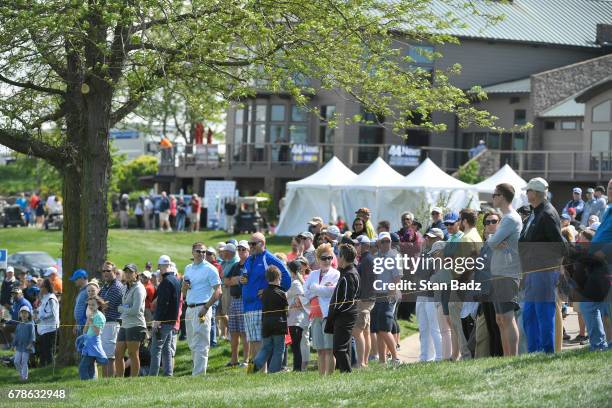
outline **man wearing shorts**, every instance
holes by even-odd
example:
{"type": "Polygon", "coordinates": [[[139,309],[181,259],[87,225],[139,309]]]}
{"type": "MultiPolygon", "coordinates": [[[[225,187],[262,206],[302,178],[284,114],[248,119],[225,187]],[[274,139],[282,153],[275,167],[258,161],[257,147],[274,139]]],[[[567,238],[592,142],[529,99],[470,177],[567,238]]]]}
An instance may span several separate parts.
{"type": "Polygon", "coordinates": [[[186,299],[187,307],[185,320],[187,341],[192,354],[193,365],[192,375],[206,374],[210,344],[210,337],[212,313],[212,305],[221,297],[221,283],[218,271],[215,267],[205,260],[206,248],[203,243],[197,242],[192,245],[193,263],[186,267],[183,281],[182,292],[186,299]]]}
{"type": "Polygon", "coordinates": [[[242,294],[246,334],[246,338],[249,345],[249,359],[258,353],[262,339],[262,309],[261,294],[268,285],[265,276],[265,272],[269,266],[275,265],[281,272],[281,286],[285,291],[289,289],[292,280],[286,267],[282,262],[266,249],[266,241],[265,236],[261,233],[254,233],[248,243],[251,256],[245,261],[245,270],[246,274],[242,275],[240,282],[242,285],[242,294]]]}
{"type": "Polygon", "coordinates": [[[243,312],[242,289],[239,282],[240,278],[244,273],[244,266],[249,254],[249,246],[247,240],[242,240],[237,244],[238,262],[234,263],[228,273],[224,278],[225,284],[229,289],[230,300],[229,315],[229,328],[231,339],[231,359],[227,366],[232,367],[238,365],[238,348],[240,340],[243,345],[243,357],[245,361],[239,365],[246,366],[246,362],[249,354],[249,346],[247,342],[245,328],[243,312]]]}
{"type": "Polygon", "coordinates": [[[371,346],[370,337],[370,313],[374,306],[375,295],[373,286],[373,282],[375,278],[373,271],[373,257],[370,252],[370,240],[366,235],[362,235],[357,238],[356,250],[359,256],[359,263],[357,268],[360,279],[360,292],[358,296],[357,309],[357,319],[354,327],[352,333],[355,340],[357,352],[357,368],[363,367],[367,366],[371,346]]]}
{"type": "Polygon", "coordinates": [[[103,349],[109,360],[109,364],[105,365],[101,376],[112,378],[115,374],[114,358],[118,332],[120,327],[120,314],[117,309],[121,304],[125,288],[116,278],[116,266],[111,261],[105,261],[102,267],[102,276],[104,283],[100,289],[99,296],[108,303],[105,312],[106,323],[101,333],[101,340],[103,349]]]}
{"type": "Polygon", "coordinates": [[[511,204],[515,194],[513,186],[505,182],[496,186],[493,196],[493,205],[501,210],[503,216],[496,232],[487,241],[487,245],[492,249],[491,270],[491,300],[495,309],[496,321],[499,327],[504,356],[513,356],[518,354],[518,348],[519,332],[514,313],[518,308],[519,275],[520,271],[520,259],[518,249],[518,242],[522,227],[522,221],[520,216],[514,209],[511,204]]]}

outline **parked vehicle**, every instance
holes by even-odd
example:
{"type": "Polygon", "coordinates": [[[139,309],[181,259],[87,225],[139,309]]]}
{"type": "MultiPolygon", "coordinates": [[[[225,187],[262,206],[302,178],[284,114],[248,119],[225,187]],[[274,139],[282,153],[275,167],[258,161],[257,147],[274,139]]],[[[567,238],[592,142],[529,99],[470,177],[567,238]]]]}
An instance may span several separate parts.
{"type": "Polygon", "coordinates": [[[39,251],[26,251],[22,252],[17,252],[8,256],[7,263],[8,266],[13,266],[16,274],[23,270],[28,274],[35,276],[42,276],[46,269],[52,266],[57,267],[57,261],[51,256],[48,253],[39,251]]]}
{"type": "Polygon", "coordinates": [[[258,232],[266,228],[267,224],[265,219],[260,212],[258,203],[268,201],[268,198],[264,197],[248,196],[250,197],[239,197],[237,201],[238,207],[238,212],[235,217],[234,234],[243,233],[251,233],[258,232]]]}
{"type": "Polygon", "coordinates": [[[4,216],[3,221],[3,225],[5,228],[9,226],[26,226],[24,214],[19,205],[10,205],[3,208],[3,212],[4,216]]]}

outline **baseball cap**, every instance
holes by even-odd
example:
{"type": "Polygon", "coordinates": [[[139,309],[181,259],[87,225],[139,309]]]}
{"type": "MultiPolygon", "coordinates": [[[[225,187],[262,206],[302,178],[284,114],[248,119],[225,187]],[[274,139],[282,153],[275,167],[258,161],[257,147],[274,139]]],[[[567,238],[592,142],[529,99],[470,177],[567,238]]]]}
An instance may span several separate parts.
{"type": "Polygon", "coordinates": [[[21,289],[17,287],[12,289],[11,293],[16,294],[21,294],[23,293],[21,289]]]}
{"type": "Polygon", "coordinates": [[[211,247],[209,247],[206,249],[206,253],[208,253],[216,255],[216,252],[215,248],[211,247]]]}
{"type": "Polygon", "coordinates": [[[301,270],[301,264],[297,259],[288,263],[287,267],[291,272],[296,273],[301,270]]]}
{"type": "Polygon", "coordinates": [[[446,241],[438,241],[434,242],[429,252],[428,251],[428,255],[431,255],[435,253],[444,249],[446,245],[446,241]]]}
{"type": "Polygon", "coordinates": [[[147,279],[151,279],[152,277],[152,273],[150,271],[146,270],[142,272],[141,275],[146,277],[147,279]]]}
{"type": "Polygon", "coordinates": [[[561,220],[562,219],[570,221],[571,219],[571,217],[567,214],[562,214],[561,216],[561,220]]]}
{"type": "Polygon", "coordinates": [[[444,224],[452,224],[458,221],[459,219],[460,218],[458,213],[454,211],[452,211],[444,216],[444,221],[443,219],[444,224]]]}
{"type": "Polygon", "coordinates": [[[13,272],[14,274],[14,267],[12,266],[8,266],[6,270],[7,274],[9,272],[13,272]]]}
{"type": "Polygon", "coordinates": [[[383,241],[381,240],[386,239],[391,240],[391,236],[389,232],[383,231],[378,236],[378,241],[383,241]]]}
{"type": "Polygon", "coordinates": [[[442,230],[438,228],[432,228],[424,235],[431,237],[431,238],[435,238],[444,239],[444,234],[442,230]]]}
{"type": "Polygon", "coordinates": [[[363,244],[368,244],[368,246],[371,242],[368,236],[364,235],[361,235],[357,237],[357,239],[358,243],[363,244]]]}
{"type": "Polygon", "coordinates": [[[130,264],[126,264],[123,269],[123,271],[129,271],[134,273],[138,273],[137,267],[135,264],[131,263],[130,264]]]}
{"type": "Polygon", "coordinates": [[[19,309],[19,313],[22,313],[20,312],[25,311],[29,313],[30,315],[31,313],[31,312],[27,305],[26,307],[25,305],[23,306],[19,309]]]}
{"type": "Polygon", "coordinates": [[[303,238],[314,239],[314,235],[310,232],[308,231],[307,231],[300,233],[298,236],[303,238]]]}
{"type": "Polygon", "coordinates": [[[232,245],[236,246],[238,245],[238,241],[235,239],[228,239],[230,240],[226,241],[226,244],[234,244],[232,245]]]}
{"type": "Polygon", "coordinates": [[[574,193],[582,194],[582,189],[578,187],[574,187],[572,191],[574,193]]]}
{"type": "Polygon", "coordinates": [[[167,255],[161,255],[158,261],[158,265],[170,265],[171,263],[171,258],[167,255]]]}
{"type": "Polygon", "coordinates": [[[225,251],[230,251],[228,252],[235,253],[236,251],[236,247],[235,245],[231,243],[227,243],[224,248],[225,251]]]}
{"type": "Polygon", "coordinates": [[[58,272],[56,268],[52,266],[46,269],[43,275],[44,277],[48,277],[53,274],[57,274],[58,272]]]}
{"type": "Polygon", "coordinates": [[[240,247],[248,249],[249,247],[248,241],[246,240],[240,240],[237,245],[237,248],[240,247]]]}
{"type": "Polygon", "coordinates": [[[524,189],[527,190],[531,190],[541,192],[547,192],[548,188],[548,184],[546,180],[540,177],[535,177],[537,178],[532,178],[524,189]]]}
{"type": "Polygon", "coordinates": [[[436,207],[432,208],[431,213],[435,212],[441,214],[443,213],[442,209],[439,207],[436,207]]]}
{"type": "Polygon", "coordinates": [[[70,281],[75,281],[80,278],[87,279],[88,275],[86,271],[83,269],[77,269],[77,270],[73,272],[72,276],[70,277],[70,281]]]}
{"type": "Polygon", "coordinates": [[[412,223],[413,227],[414,225],[418,231],[419,230],[422,229],[422,225],[419,221],[415,220],[413,220],[412,223]]]}
{"type": "Polygon", "coordinates": [[[588,188],[586,192],[592,194],[593,194],[595,190],[593,189],[595,188],[588,188]]]}
{"type": "Polygon", "coordinates": [[[371,213],[370,209],[366,207],[361,207],[363,208],[359,208],[355,213],[356,214],[362,213],[369,214],[371,213]]]}
{"type": "Polygon", "coordinates": [[[338,237],[341,233],[340,234],[340,229],[336,226],[334,225],[332,225],[327,228],[327,234],[331,235],[335,237],[338,237]]]}
{"type": "Polygon", "coordinates": [[[323,224],[323,219],[320,217],[312,217],[312,218],[309,222],[308,220],[308,224],[313,225],[323,224]]]}

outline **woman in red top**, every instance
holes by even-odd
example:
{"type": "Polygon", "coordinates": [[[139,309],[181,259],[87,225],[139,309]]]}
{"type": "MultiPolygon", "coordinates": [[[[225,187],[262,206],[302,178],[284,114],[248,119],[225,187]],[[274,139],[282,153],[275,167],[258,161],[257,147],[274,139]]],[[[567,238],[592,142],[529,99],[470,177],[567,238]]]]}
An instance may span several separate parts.
{"type": "Polygon", "coordinates": [[[144,286],[146,291],[145,306],[144,316],[148,326],[151,321],[153,316],[152,309],[152,303],[156,296],[156,290],[154,286],[151,281],[152,275],[150,271],[146,270],[140,274],[141,282],[144,286]]]}

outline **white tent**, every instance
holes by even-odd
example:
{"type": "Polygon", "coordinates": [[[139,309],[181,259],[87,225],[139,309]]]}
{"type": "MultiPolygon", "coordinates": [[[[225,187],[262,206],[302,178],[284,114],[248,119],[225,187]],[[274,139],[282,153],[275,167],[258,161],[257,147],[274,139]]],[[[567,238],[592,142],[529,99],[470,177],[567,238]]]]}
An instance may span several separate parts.
{"type": "Polygon", "coordinates": [[[527,204],[527,199],[525,191],[522,190],[528,183],[522,178],[507,164],[506,164],[494,174],[485,180],[475,185],[474,186],[479,193],[492,194],[498,184],[505,183],[511,184],[515,190],[515,197],[512,204],[514,208],[519,208],[519,207],[527,204]]]}
{"type": "Polygon", "coordinates": [[[375,223],[380,220],[385,219],[382,211],[387,204],[380,200],[381,190],[388,186],[391,186],[400,182],[404,179],[404,176],[393,169],[379,156],[370,166],[357,176],[341,187],[344,213],[338,215],[343,215],[350,224],[356,210],[363,207],[369,208],[372,212],[372,221],[375,223]]]}
{"type": "Polygon", "coordinates": [[[343,215],[341,191],[338,186],[347,184],[357,176],[335,156],[315,173],[301,180],[287,183],[286,203],[281,214],[276,233],[283,236],[294,235],[306,230],[308,221],[315,216],[323,217],[324,222],[335,219],[338,213],[343,215]]]}
{"type": "Polygon", "coordinates": [[[426,225],[432,207],[439,205],[455,210],[459,210],[467,207],[475,209],[479,209],[478,193],[474,186],[463,182],[449,175],[438,167],[433,161],[427,158],[414,170],[399,182],[385,187],[379,199],[385,205],[381,215],[391,222],[393,228],[399,227],[400,216],[403,211],[412,211],[417,219],[426,225]]]}

